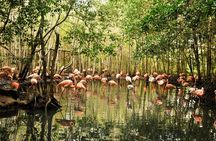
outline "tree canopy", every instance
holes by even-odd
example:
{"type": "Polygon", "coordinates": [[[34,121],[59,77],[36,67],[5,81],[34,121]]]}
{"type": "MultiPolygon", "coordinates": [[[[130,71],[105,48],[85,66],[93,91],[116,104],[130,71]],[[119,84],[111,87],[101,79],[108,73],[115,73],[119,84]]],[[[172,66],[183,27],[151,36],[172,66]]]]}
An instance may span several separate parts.
{"type": "MultiPolygon", "coordinates": [[[[45,73],[47,69],[47,65],[50,66],[51,59],[48,55],[52,55],[50,49],[54,49],[55,34],[52,33],[58,32],[60,36],[60,49],[69,51],[74,68],[86,68],[93,67],[100,70],[104,68],[109,68],[113,71],[117,71],[121,70],[130,71],[140,70],[144,72],[163,71],[171,73],[180,72],[188,72],[197,75],[200,80],[202,75],[210,78],[214,75],[216,70],[215,65],[215,49],[216,30],[215,25],[216,2],[213,0],[206,1],[202,0],[193,1],[193,0],[131,0],[48,0],[26,0],[18,1],[10,0],[0,1],[0,45],[2,50],[7,50],[1,53],[1,65],[11,62],[9,58],[5,63],[4,57],[12,56],[11,59],[15,60],[24,77],[29,70],[31,65],[42,64],[45,73]],[[41,55],[38,59],[37,55],[38,51],[41,55]]],[[[55,61],[59,62],[56,67],[64,65],[65,59],[61,57],[55,61]]],[[[58,54],[62,54],[57,50],[58,54]]]]}

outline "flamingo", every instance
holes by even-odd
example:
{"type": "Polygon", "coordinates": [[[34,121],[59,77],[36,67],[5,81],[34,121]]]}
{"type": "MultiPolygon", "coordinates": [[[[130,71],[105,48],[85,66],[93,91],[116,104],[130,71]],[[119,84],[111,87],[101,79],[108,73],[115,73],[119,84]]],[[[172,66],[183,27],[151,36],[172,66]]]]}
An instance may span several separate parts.
{"type": "Polygon", "coordinates": [[[122,72],[116,74],[116,79],[119,84],[120,84],[120,77],[122,76],[122,72]]]}
{"type": "Polygon", "coordinates": [[[72,80],[64,80],[60,82],[57,86],[58,87],[64,88],[67,87],[74,87],[73,82],[72,80]]]}
{"type": "Polygon", "coordinates": [[[201,89],[197,89],[192,87],[193,88],[189,88],[189,92],[194,95],[200,97],[202,97],[204,94],[204,88],[202,87],[201,89]]]}
{"type": "Polygon", "coordinates": [[[192,83],[194,83],[195,79],[192,75],[189,75],[187,78],[187,82],[192,83]]]}
{"type": "Polygon", "coordinates": [[[82,117],[84,113],[83,110],[79,109],[74,109],[75,111],[74,112],[76,116],[81,117],[82,117]]]}
{"type": "Polygon", "coordinates": [[[133,90],[134,88],[135,87],[131,84],[127,85],[127,87],[128,90],[133,90]]]}
{"type": "Polygon", "coordinates": [[[162,75],[158,75],[154,78],[157,80],[160,80],[164,78],[164,76],[162,75]]]}
{"type": "Polygon", "coordinates": [[[86,91],[87,90],[82,81],[81,81],[77,83],[75,87],[76,88],[80,90],[82,89],[86,91]]]}
{"type": "Polygon", "coordinates": [[[147,79],[148,77],[148,73],[145,73],[144,75],[144,79],[147,79]]]}
{"type": "Polygon", "coordinates": [[[184,92],[182,88],[179,88],[178,91],[178,95],[183,95],[184,92]]]}
{"type": "Polygon", "coordinates": [[[108,84],[111,86],[117,86],[119,84],[113,80],[110,80],[109,82],[108,80],[108,84]]]}
{"type": "Polygon", "coordinates": [[[134,85],[133,87],[132,83],[131,83],[127,85],[127,108],[131,109],[132,107],[129,97],[129,93],[131,89],[132,90],[132,94],[135,93],[134,90],[134,85]]]}
{"type": "Polygon", "coordinates": [[[26,77],[28,78],[32,79],[30,78],[36,78],[34,79],[40,80],[41,79],[40,75],[36,74],[38,73],[34,73],[26,77]]]}
{"type": "Polygon", "coordinates": [[[11,67],[7,66],[5,66],[1,68],[0,77],[5,79],[8,80],[12,80],[13,76],[13,72],[11,67]]]}
{"type": "Polygon", "coordinates": [[[158,85],[162,86],[163,85],[167,82],[166,81],[165,79],[162,79],[157,81],[158,85]]]}
{"type": "Polygon", "coordinates": [[[157,105],[162,105],[163,103],[161,99],[157,98],[154,103],[157,105]]]}
{"type": "Polygon", "coordinates": [[[202,97],[204,94],[204,88],[202,87],[201,89],[197,89],[192,93],[195,95],[199,97],[202,97]]]}
{"type": "Polygon", "coordinates": [[[86,80],[92,80],[93,79],[92,75],[88,75],[84,78],[86,78],[86,80]]]}
{"type": "Polygon", "coordinates": [[[141,78],[137,75],[133,77],[132,80],[135,81],[140,79],[141,78]]]}
{"type": "Polygon", "coordinates": [[[160,88],[162,95],[164,93],[165,89],[164,88],[166,87],[164,87],[167,82],[167,79],[166,81],[163,77],[163,79],[157,80],[157,82],[160,88]]]}
{"type": "Polygon", "coordinates": [[[4,70],[8,70],[12,72],[12,68],[8,66],[4,66],[0,69],[4,70]]]}
{"type": "Polygon", "coordinates": [[[74,125],[75,124],[75,120],[59,119],[56,119],[56,122],[65,127],[69,127],[74,125]]]}
{"type": "Polygon", "coordinates": [[[38,80],[41,80],[40,74],[39,76],[37,73],[34,73],[26,77],[29,78],[30,78],[30,79],[31,86],[29,87],[32,87],[38,84],[38,80]]]}
{"type": "Polygon", "coordinates": [[[96,74],[96,75],[93,76],[93,79],[96,80],[101,80],[101,77],[100,76],[96,74]]]}
{"type": "Polygon", "coordinates": [[[188,89],[191,94],[197,89],[193,87],[189,87],[188,89]]]}
{"type": "Polygon", "coordinates": [[[4,66],[0,69],[8,75],[11,75],[11,77],[13,72],[11,67],[7,66],[4,66]]]}
{"type": "Polygon", "coordinates": [[[102,84],[105,85],[108,79],[106,78],[108,77],[103,77],[101,80],[102,84]]]}
{"type": "Polygon", "coordinates": [[[182,85],[183,87],[187,87],[191,85],[187,82],[185,81],[182,81],[182,85]]]}
{"type": "Polygon", "coordinates": [[[80,80],[82,79],[82,75],[80,74],[75,74],[73,78],[73,79],[80,80]]]}
{"type": "Polygon", "coordinates": [[[125,78],[127,82],[132,83],[132,80],[130,76],[129,75],[128,73],[127,76],[125,78]]]}
{"type": "Polygon", "coordinates": [[[116,78],[117,80],[120,79],[121,75],[119,72],[117,75],[116,73],[116,78]]]}
{"type": "Polygon", "coordinates": [[[75,88],[75,87],[72,80],[64,80],[60,82],[57,86],[57,87],[61,88],[61,98],[63,94],[63,92],[64,92],[66,88],[75,88]]]}
{"type": "Polygon", "coordinates": [[[31,77],[30,82],[32,85],[32,86],[37,84],[38,82],[36,78],[32,78],[31,77]]]}
{"type": "Polygon", "coordinates": [[[153,72],[152,76],[153,74],[153,78],[154,77],[158,76],[158,73],[157,72],[153,72]]]}
{"type": "MultiPolygon", "coordinates": [[[[77,74],[76,76],[74,75],[72,75],[73,81],[74,79],[74,84],[71,84],[71,87],[75,89],[74,90],[78,89],[76,90],[82,90],[82,89],[86,91],[87,89],[85,85],[87,84],[86,78],[82,79],[77,83],[77,77],[76,79],[77,74]]],[[[78,76],[79,76],[80,75],[78,75],[78,76]]]]}
{"type": "Polygon", "coordinates": [[[202,120],[202,116],[198,115],[192,114],[192,116],[194,119],[194,120],[197,124],[201,124],[202,120]]]}
{"type": "Polygon", "coordinates": [[[80,80],[80,83],[83,83],[85,86],[87,83],[88,82],[84,79],[80,80]]]}
{"type": "Polygon", "coordinates": [[[155,82],[157,80],[152,76],[154,75],[150,75],[149,78],[149,82],[155,82]]]}
{"type": "Polygon", "coordinates": [[[78,76],[72,73],[68,73],[70,74],[67,76],[66,75],[66,80],[71,80],[75,83],[77,77],[78,76]]]}
{"type": "Polygon", "coordinates": [[[127,91],[129,95],[129,91],[131,90],[132,90],[132,94],[135,94],[135,88],[132,84],[128,84],[127,86],[127,90],[129,90],[127,91]]]}
{"type": "Polygon", "coordinates": [[[164,87],[167,89],[175,89],[176,87],[176,86],[172,84],[167,82],[166,86],[164,87]]]}
{"type": "Polygon", "coordinates": [[[70,72],[67,78],[72,79],[75,77],[75,74],[71,73],[70,72]]]}
{"type": "Polygon", "coordinates": [[[62,76],[60,74],[56,74],[52,77],[56,80],[58,80],[62,79],[62,76]]]}
{"type": "Polygon", "coordinates": [[[15,82],[13,82],[10,84],[12,88],[16,89],[17,91],[19,89],[20,85],[19,83],[14,81],[15,82]]]}
{"type": "Polygon", "coordinates": [[[170,76],[168,74],[164,73],[162,74],[161,74],[163,78],[167,78],[166,79],[170,76]]]}
{"type": "Polygon", "coordinates": [[[74,86],[78,89],[82,89],[86,91],[88,89],[86,87],[87,81],[84,79],[81,80],[74,86]]]}
{"type": "Polygon", "coordinates": [[[72,72],[77,75],[81,73],[80,72],[78,69],[76,69],[72,72]]]}
{"type": "Polygon", "coordinates": [[[181,84],[185,81],[185,79],[181,77],[180,76],[177,80],[178,83],[181,84]]]}

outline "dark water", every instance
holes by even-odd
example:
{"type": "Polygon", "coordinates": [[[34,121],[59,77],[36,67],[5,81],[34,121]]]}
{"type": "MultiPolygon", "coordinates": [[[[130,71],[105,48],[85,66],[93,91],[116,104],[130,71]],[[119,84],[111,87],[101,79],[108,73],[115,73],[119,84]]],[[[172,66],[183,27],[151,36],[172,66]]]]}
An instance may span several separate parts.
{"type": "Polygon", "coordinates": [[[0,121],[0,140],[4,141],[8,140],[13,141],[18,141],[51,140],[56,141],[65,140],[69,141],[84,140],[127,140],[131,141],[135,140],[154,141],[216,141],[216,125],[214,125],[216,118],[216,109],[211,109],[195,104],[193,100],[188,99],[187,91],[182,95],[176,94],[176,90],[165,92],[167,94],[163,94],[162,90],[148,87],[146,89],[144,83],[137,84],[135,91],[135,95],[132,91],[127,90],[126,85],[122,85],[121,87],[105,87],[98,83],[89,84],[87,92],[81,92],[77,95],[73,94],[71,90],[65,90],[62,98],[60,92],[55,95],[57,99],[59,99],[63,108],[58,111],[27,111],[14,109],[9,111],[5,110],[1,110],[0,121]],[[163,97],[160,101],[158,96],[163,97]]]}

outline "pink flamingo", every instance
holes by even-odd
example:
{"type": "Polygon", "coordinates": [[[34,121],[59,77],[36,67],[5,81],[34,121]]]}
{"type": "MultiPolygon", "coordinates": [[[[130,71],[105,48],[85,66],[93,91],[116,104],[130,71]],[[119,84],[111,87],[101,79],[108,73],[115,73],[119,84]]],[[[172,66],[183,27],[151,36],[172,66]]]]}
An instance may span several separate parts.
{"type": "Polygon", "coordinates": [[[12,88],[16,89],[17,91],[19,89],[20,85],[19,83],[14,81],[15,82],[11,82],[11,84],[10,84],[12,88]]]}
{"type": "Polygon", "coordinates": [[[109,82],[108,80],[108,84],[111,86],[117,86],[119,84],[113,80],[110,80],[109,82]]]}

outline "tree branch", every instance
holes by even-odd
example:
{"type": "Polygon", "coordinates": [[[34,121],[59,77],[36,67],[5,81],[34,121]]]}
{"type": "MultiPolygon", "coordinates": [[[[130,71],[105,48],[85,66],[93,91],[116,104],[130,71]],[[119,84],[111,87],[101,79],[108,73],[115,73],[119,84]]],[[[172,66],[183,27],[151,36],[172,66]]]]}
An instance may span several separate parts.
{"type": "Polygon", "coordinates": [[[16,56],[5,46],[1,43],[0,42],[0,47],[4,48],[6,50],[14,57],[16,56]]]}
{"type": "Polygon", "coordinates": [[[0,29],[0,33],[4,32],[4,30],[5,30],[7,25],[9,21],[10,14],[12,9],[12,8],[11,4],[10,6],[7,17],[6,16],[6,21],[5,21],[3,26],[1,30],[0,29]]]}
{"type": "MultiPolygon", "coordinates": [[[[45,46],[49,40],[50,39],[52,34],[54,30],[54,28],[49,35],[49,36],[45,42],[45,46]]],[[[58,18],[55,25],[57,25],[60,19],[60,15],[62,14],[59,14],[58,18]]]]}
{"type": "Polygon", "coordinates": [[[63,20],[55,24],[43,37],[44,38],[46,38],[54,29],[65,21],[69,15],[72,8],[72,5],[71,5],[67,13],[66,12],[66,16],[63,18],[63,20]]]}

